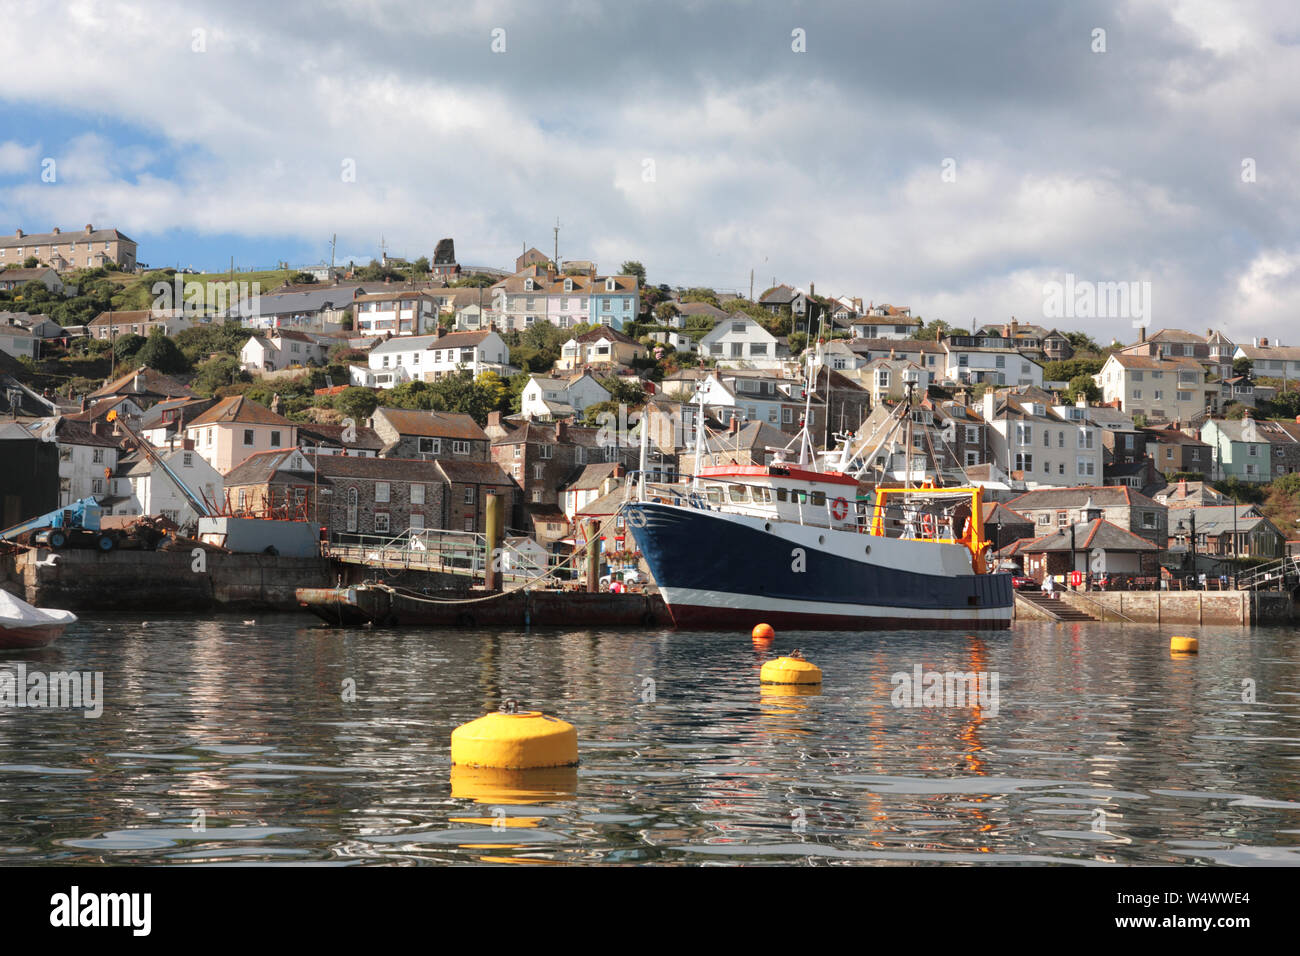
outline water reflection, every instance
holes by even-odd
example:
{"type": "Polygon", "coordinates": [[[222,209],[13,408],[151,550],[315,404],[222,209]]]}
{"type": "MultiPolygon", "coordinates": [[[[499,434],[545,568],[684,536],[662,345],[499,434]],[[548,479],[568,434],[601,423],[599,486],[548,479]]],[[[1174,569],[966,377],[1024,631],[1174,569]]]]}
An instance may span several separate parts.
{"type": "Polygon", "coordinates": [[[798,646],[826,675],[820,688],[758,684],[758,667],[778,650],[753,644],[748,633],[395,631],[318,628],[304,618],[270,616],[250,625],[235,619],[82,621],[55,647],[7,656],[32,670],[103,670],[106,701],[99,720],[60,710],[0,710],[0,858],[6,862],[231,864],[236,863],[652,863],[841,861],[870,863],[1017,862],[1274,865],[1300,857],[1300,703],[1298,642],[1284,630],[1182,629],[1201,640],[1198,656],[1173,660],[1159,627],[1020,625],[1007,634],[780,635],[781,648],[798,646]],[[447,760],[450,730],[499,706],[509,696],[578,726],[581,765],[534,776],[453,768],[447,760]],[[929,671],[999,674],[999,706],[897,707],[891,678],[918,665],[929,671]],[[1257,699],[1242,699],[1246,679],[1257,699]]]}

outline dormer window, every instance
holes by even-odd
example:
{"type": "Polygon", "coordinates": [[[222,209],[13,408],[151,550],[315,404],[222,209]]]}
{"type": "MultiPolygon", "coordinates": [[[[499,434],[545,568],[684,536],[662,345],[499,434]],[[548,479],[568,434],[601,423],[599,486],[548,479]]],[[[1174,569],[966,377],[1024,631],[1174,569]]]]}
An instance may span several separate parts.
{"type": "Polygon", "coordinates": [[[566,278],[564,281],[564,292],[573,292],[573,282],[572,278],[566,278]]]}
{"type": "Polygon", "coordinates": [[[615,291],[616,287],[616,283],[614,278],[606,278],[606,291],[611,292],[615,291]]]}
{"type": "Polygon", "coordinates": [[[525,291],[534,291],[536,287],[533,279],[528,277],[525,281],[525,291]]]}

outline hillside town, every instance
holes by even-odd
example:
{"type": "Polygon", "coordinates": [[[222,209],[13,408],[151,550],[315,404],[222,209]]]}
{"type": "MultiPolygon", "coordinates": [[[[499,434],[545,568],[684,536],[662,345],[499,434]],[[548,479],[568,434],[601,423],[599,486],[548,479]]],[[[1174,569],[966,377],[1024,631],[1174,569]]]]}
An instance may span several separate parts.
{"type": "MultiPolygon", "coordinates": [[[[166,470],[226,514],[301,517],[321,524],[327,544],[429,531],[482,535],[490,497],[505,505],[507,547],[519,564],[543,572],[570,557],[591,520],[613,516],[642,463],[659,483],[688,480],[700,464],[766,465],[789,458],[805,430],[826,462],[877,432],[907,404],[908,429],[860,462],[860,501],[878,487],[979,485],[984,491],[983,525],[1001,563],[1032,588],[1051,580],[1091,588],[1230,587],[1240,572],[1300,549],[1300,348],[1262,337],[1233,342],[1221,329],[1138,328],[1134,342],[1098,344],[1085,328],[1050,327],[1014,316],[961,328],[861,294],[776,281],[760,292],[651,284],[640,261],[607,268],[528,247],[501,268],[459,265],[453,239],[443,239],[429,256],[202,276],[140,264],[136,243],[115,228],[29,233],[17,228],[0,240],[0,431],[6,461],[26,464],[3,470],[3,527],[93,496],[111,523],[152,516],[177,529],[192,528],[199,515],[166,470]]],[[[606,553],[630,553],[621,524],[606,553]]]]}

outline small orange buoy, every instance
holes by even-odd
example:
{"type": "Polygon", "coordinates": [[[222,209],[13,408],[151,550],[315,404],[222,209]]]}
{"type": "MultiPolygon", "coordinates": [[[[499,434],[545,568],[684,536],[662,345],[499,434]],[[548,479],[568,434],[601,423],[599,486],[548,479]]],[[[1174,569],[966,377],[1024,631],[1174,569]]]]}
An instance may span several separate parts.
{"type": "Polygon", "coordinates": [[[1173,636],[1170,640],[1170,647],[1171,653],[1178,655],[1198,653],[1199,647],[1197,638],[1182,636],[1173,636]]]}
{"type": "Polygon", "coordinates": [[[752,639],[756,641],[765,641],[772,640],[775,635],[774,629],[769,624],[763,623],[759,623],[752,629],[752,639]]]}

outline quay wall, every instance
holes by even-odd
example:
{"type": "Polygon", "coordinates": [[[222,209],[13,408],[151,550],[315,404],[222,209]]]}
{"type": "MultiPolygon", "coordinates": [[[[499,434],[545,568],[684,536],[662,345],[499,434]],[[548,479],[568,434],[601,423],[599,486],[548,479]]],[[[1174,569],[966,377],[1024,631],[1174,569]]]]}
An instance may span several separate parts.
{"type": "Polygon", "coordinates": [[[36,606],[68,609],[77,613],[135,610],[182,612],[220,610],[298,610],[295,591],[299,587],[323,587],[335,583],[336,574],[327,558],[205,553],[205,567],[197,572],[190,551],[117,551],[102,553],[89,549],[69,549],[55,554],[38,548],[0,557],[0,584],[36,606]]]}
{"type": "Polygon", "coordinates": [[[1088,592],[1086,596],[1066,590],[1059,592],[1060,599],[1081,611],[1098,618],[1122,623],[1127,619],[1135,623],[1235,626],[1300,624],[1300,604],[1287,592],[1225,591],[1144,591],[1088,592]]]}

